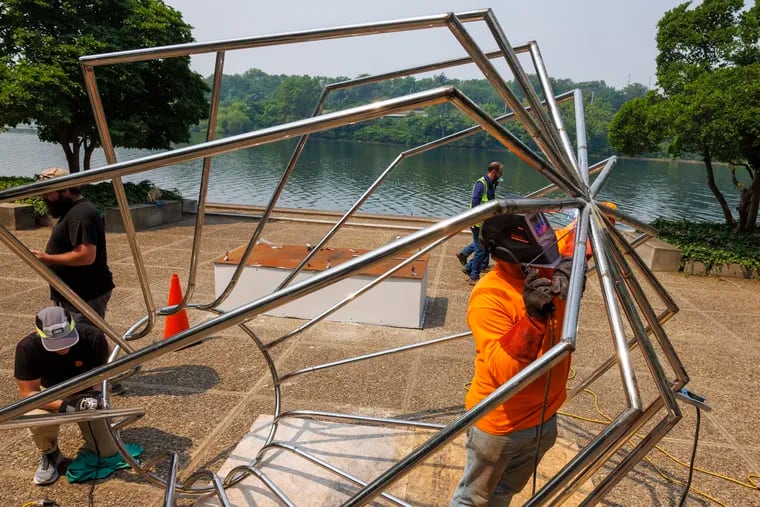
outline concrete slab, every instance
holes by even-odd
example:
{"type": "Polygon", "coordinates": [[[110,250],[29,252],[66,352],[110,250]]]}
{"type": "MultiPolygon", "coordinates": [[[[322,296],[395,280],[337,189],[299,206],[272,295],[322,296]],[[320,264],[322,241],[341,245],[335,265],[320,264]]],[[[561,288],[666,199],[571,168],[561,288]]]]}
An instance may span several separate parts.
{"type": "MultiPolygon", "coordinates": [[[[428,440],[433,433],[427,430],[410,428],[392,428],[290,418],[286,418],[278,426],[275,441],[297,449],[366,484],[378,477],[391,466],[428,440]]],[[[334,472],[316,464],[293,451],[273,447],[261,454],[259,468],[294,505],[340,505],[359,490],[359,486],[334,472]]],[[[451,497],[462,472],[465,459],[465,436],[461,435],[389,488],[385,492],[413,505],[426,505],[436,498],[435,505],[442,505],[451,497]]],[[[258,417],[251,430],[240,442],[218,472],[224,477],[234,468],[251,464],[265,443],[272,421],[272,416],[264,415],[258,417]]],[[[250,476],[226,491],[231,505],[279,506],[276,496],[268,490],[259,479],[250,476]]],[[[578,450],[574,445],[561,439],[540,463],[537,483],[539,487],[560,469],[578,450]]],[[[222,505],[215,495],[206,495],[195,503],[195,507],[208,507],[222,505]]],[[[525,491],[514,499],[516,506],[530,498],[532,484],[528,483],[525,491]]],[[[584,494],[577,494],[564,505],[579,505],[584,494]]],[[[387,505],[389,501],[378,497],[369,505],[387,505]]]]}

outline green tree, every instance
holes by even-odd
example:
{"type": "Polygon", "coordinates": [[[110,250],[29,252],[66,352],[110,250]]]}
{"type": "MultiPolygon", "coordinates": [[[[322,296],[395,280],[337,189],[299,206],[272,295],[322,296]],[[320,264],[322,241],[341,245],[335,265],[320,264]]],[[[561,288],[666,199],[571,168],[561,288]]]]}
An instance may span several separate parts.
{"type": "Polygon", "coordinates": [[[658,24],[657,80],[661,90],[651,92],[647,97],[628,102],[619,112],[610,126],[610,141],[613,147],[623,153],[632,155],[655,149],[658,144],[664,143],[668,152],[675,157],[687,153],[697,153],[702,157],[707,175],[707,184],[721,207],[726,223],[736,232],[750,232],[755,231],[760,200],[760,48],[760,3],[756,0],[753,7],[745,11],[743,0],[706,0],[692,9],[689,2],[682,4],[665,14],[658,24]],[[721,191],[714,182],[713,161],[729,162],[733,182],[739,193],[738,219],[734,215],[721,191]]]}
{"type": "MultiPolygon", "coordinates": [[[[89,168],[92,152],[101,144],[84,86],[78,58],[84,55],[188,42],[192,42],[191,26],[183,22],[180,13],[158,0],[4,0],[0,5],[0,67],[4,67],[0,88],[0,125],[14,126],[24,123],[37,123],[39,140],[60,144],[66,154],[69,170],[73,172],[89,168]]],[[[201,76],[189,69],[189,58],[169,58],[98,68],[96,74],[113,143],[117,146],[140,148],[169,148],[170,143],[189,141],[189,127],[208,116],[207,87],[201,76]]]]}

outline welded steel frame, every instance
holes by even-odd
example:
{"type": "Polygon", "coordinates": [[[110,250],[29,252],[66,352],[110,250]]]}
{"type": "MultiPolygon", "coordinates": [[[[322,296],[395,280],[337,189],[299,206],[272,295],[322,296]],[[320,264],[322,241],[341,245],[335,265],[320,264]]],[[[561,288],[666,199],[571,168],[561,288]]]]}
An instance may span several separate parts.
{"type": "MultiPolygon", "coordinates": [[[[21,424],[23,413],[95,383],[132,371],[144,363],[238,324],[249,335],[266,359],[275,383],[275,419],[262,454],[273,448],[288,447],[274,440],[277,421],[282,417],[330,418],[366,423],[427,426],[419,422],[308,411],[280,412],[280,382],[289,377],[401,351],[394,349],[280,375],[267,351],[271,344],[263,343],[245,324],[249,319],[348,277],[356,271],[413,248],[430,249],[467,226],[504,213],[575,208],[580,211],[574,250],[584,252],[587,239],[591,242],[616,354],[600,368],[605,370],[618,363],[628,407],[534,496],[529,505],[561,502],[593,474],[649,419],[664,408],[667,414],[642,443],[586,498],[590,504],[602,497],[681,417],[672,392],[689,380],[661,325],[678,307],[605,215],[645,233],[636,242],[655,235],[657,231],[621,211],[610,209],[593,200],[614,166],[614,158],[596,165],[602,172],[590,186],[582,95],[579,90],[574,91],[577,136],[575,153],[562,123],[557,104],[537,45],[533,42],[512,48],[490,9],[214,42],[186,44],[85,57],[81,59],[84,77],[108,165],[90,171],[0,192],[0,203],[110,178],[114,187],[148,313],[124,336],[119,336],[4,228],[0,226],[0,240],[46,281],[65,294],[127,354],[79,376],[0,409],[0,423],[21,424]],[[223,313],[215,308],[231,291],[209,304],[189,304],[194,288],[212,156],[298,136],[304,141],[313,132],[443,103],[450,103],[477,123],[475,127],[402,153],[375,183],[370,191],[406,156],[437,147],[482,130],[490,134],[553,184],[534,193],[538,197],[557,189],[570,197],[495,200],[413,233],[301,282],[281,285],[273,293],[223,313]],[[473,62],[513,112],[495,120],[454,87],[444,87],[318,116],[326,91],[315,109],[314,117],[219,140],[214,137],[225,51],[428,28],[447,28],[467,52],[468,57],[386,74],[383,78],[473,62]],[[205,143],[126,162],[117,163],[94,73],[95,66],[207,53],[217,53],[208,129],[205,143]],[[123,176],[182,162],[204,159],[186,295],[180,305],[155,309],[121,180],[123,176]],[[170,338],[133,351],[125,340],[143,336],[153,327],[157,315],[168,315],[186,307],[210,311],[216,316],[170,338]],[[629,353],[634,343],[640,347],[661,396],[644,408],[629,353]],[[656,316],[623,254],[629,256],[667,305],[666,313],[656,316]],[[499,48],[499,52],[483,53],[463,25],[477,21],[485,22],[499,48]],[[499,122],[512,117],[521,122],[545,156],[546,160],[524,145],[499,122]],[[489,60],[503,56],[529,104],[523,106],[489,60]],[[527,51],[532,57],[546,103],[541,102],[515,55],[527,51]],[[677,378],[669,382],[649,339],[654,334],[677,378]],[[634,340],[627,341],[623,324],[624,316],[634,330],[634,340]]],[[[361,487],[344,505],[360,505],[375,497],[424,459],[574,351],[583,281],[583,257],[577,254],[573,261],[568,307],[560,342],[462,416],[440,428],[439,432],[370,483],[343,476],[361,487]]],[[[109,426],[126,460],[151,481],[165,486],[169,502],[175,491],[186,493],[217,492],[224,503],[224,489],[252,474],[286,505],[293,504],[256,464],[234,468],[222,483],[213,472],[197,470],[182,484],[177,484],[176,454],[167,480],[157,477],[126,454],[118,432],[127,422],[123,420],[109,426]],[[211,487],[192,487],[201,477],[210,477],[211,487]]],[[[277,187],[260,224],[266,224],[282,189],[277,187]]],[[[297,148],[282,179],[283,186],[300,153],[297,148]]],[[[413,346],[425,346],[468,335],[464,333],[413,346]]],[[[317,459],[293,446],[288,450],[312,461],[317,459]]],[[[366,192],[349,212],[357,209],[368,196],[366,192]]],[[[303,330],[277,338],[278,343],[303,330]]],[[[338,304],[352,300],[358,293],[338,304]]]]}

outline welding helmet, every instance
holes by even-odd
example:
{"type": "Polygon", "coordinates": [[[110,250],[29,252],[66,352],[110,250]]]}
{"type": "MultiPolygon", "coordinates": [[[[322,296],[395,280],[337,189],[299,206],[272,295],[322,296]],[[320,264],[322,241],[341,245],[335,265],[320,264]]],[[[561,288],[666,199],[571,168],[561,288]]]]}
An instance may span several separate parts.
{"type": "Polygon", "coordinates": [[[531,212],[500,215],[486,220],[480,228],[479,240],[490,255],[499,260],[510,263],[529,265],[535,267],[555,267],[561,259],[558,249],[554,230],[544,214],[540,212],[531,212]]]}

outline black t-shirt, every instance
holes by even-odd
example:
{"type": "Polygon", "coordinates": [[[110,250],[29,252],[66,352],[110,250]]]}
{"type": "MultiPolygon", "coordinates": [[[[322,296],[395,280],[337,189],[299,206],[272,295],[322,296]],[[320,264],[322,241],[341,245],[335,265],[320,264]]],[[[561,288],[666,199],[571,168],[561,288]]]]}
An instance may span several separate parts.
{"type": "Polygon", "coordinates": [[[109,348],[105,337],[99,329],[86,325],[76,326],[79,334],[79,341],[64,355],[48,351],[43,346],[40,337],[35,333],[31,333],[17,343],[15,355],[14,377],[19,380],[34,380],[40,378],[42,387],[50,387],[106,363],[109,355],[109,348]]]}
{"type": "MultiPolygon", "coordinates": [[[[72,251],[76,246],[84,243],[96,245],[96,257],[92,265],[82,266],[76,266],[50,265],[51,269],[77,294],[86,301],[94,299],[106,293],[114,288],[112,274],[107,264],[107,254],[104,225],[102,218],[98,215],[97,210],[93,204],[84,197],[74,202],[72,207],[54,226],[45,251],[49,254],[59,254],[72,251]]],[[[51,298],[55,301],[64,301],[63,296],[51,287],[51,298]]]]}

